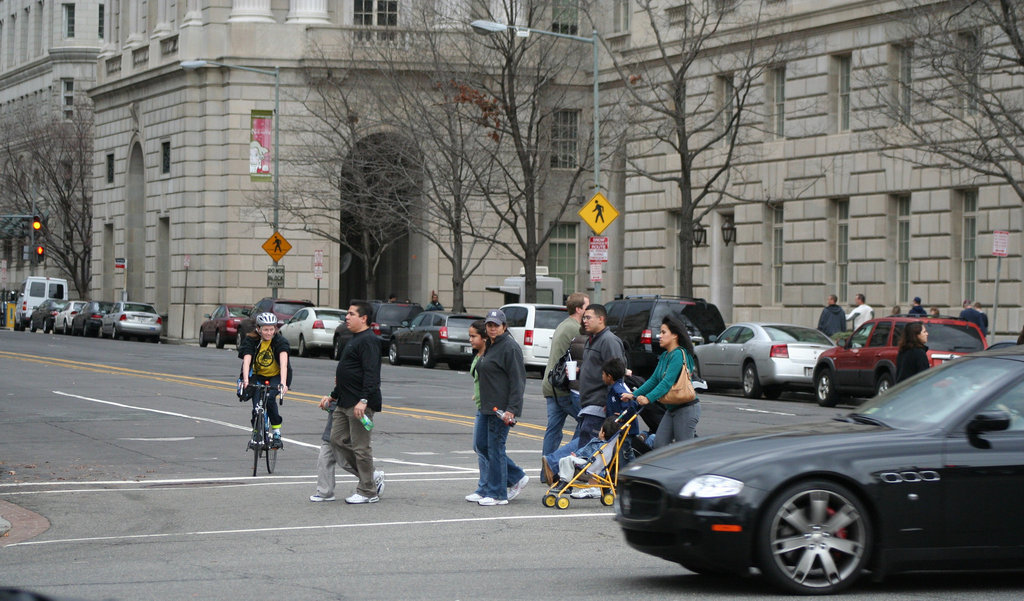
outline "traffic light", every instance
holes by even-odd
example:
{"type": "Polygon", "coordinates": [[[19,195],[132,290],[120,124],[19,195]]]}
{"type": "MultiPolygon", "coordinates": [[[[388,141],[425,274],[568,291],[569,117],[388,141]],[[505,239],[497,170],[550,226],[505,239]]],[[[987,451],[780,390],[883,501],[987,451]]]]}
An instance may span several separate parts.
{"type": "Polygon", "coordinates": [[[32,217],[32,229],[38,232],[42,229],[42,222],[40,217],[37,215],[32,217]]]}
{"type": "Polygon", "coordinates": [[[45,257],[45,250],[43,245],[39,244],[35,248],[35,253],[37,264],[42,262],[45,257]]]}

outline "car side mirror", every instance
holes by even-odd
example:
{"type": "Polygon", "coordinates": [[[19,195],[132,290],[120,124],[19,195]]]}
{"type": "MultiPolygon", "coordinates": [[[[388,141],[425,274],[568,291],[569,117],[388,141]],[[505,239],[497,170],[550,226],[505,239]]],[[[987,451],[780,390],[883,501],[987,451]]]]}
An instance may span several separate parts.
{"type": "Polygon", "coordinates": [[[718,337],[715,335],[709,335],[707,339],[709,344],[714,343],[718,341],[718,337]]]}
{"type": "Polygon", "coordinates": [[[204,314],[204,318],[209,319],[211,319],[211,314],[204,314]]]}
{"type": "Polygon", "coordinates": [[[403,320],[400,325],[402,326],[400,327],[409,327],[409,321],[407,320],[403,320]]]}
{"type": "Polygon", "coordinates": [[[981,438],[981,434],[988,432],[1003,431],[1009,428],[1011,421],[1011,416],[1007,411],[1001,410],[991,410],[976,414],[967,425],[967,430],[968,438],[972,446],[982,449],[987,449],[991,448],[991,443],[987,440],[981,438]]]}

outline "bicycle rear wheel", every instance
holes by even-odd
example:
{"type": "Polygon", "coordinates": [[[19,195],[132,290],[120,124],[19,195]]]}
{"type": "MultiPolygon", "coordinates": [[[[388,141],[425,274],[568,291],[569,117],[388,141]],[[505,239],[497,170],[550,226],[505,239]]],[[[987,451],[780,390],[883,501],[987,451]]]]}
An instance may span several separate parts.
{"type": "Polygon", "coordinates": [[[268,473],[273,473],[276,464],[278,449],[274,448],[266,448],[266,462],[268,473]]]}

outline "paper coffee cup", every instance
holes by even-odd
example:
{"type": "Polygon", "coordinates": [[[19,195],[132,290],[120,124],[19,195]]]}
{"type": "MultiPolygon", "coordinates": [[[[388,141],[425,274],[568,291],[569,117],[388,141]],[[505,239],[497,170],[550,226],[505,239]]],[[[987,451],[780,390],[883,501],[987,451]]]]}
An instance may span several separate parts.
{"type": "Polygon", "coordinates": [[[571,360],[565,363],[566,367],[567,375],[569,381],[575,381],[577,373],[577,361],[571,360]]]}

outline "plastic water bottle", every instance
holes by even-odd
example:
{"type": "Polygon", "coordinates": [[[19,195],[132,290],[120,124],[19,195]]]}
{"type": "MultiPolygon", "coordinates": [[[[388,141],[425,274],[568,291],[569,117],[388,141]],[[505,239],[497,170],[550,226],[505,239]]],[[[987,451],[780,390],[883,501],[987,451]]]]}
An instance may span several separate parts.
{"type": "Polygon", "coordinates": [[[237,389],[236,394],[240,399],[243,395],[243,381],[241,377],[238,377],[236,387],[237,385],[237,389]]]}
{"type": "MultiPolygon", "coordinates": [[[[496,407],[494,407],[493,410],[498,417],[504,421],[504,418],[507,412],[506,411],[500,410],[496,407]]],[[[512,416],[512,421],[508,425],[513,428],[517,422],[513,414],[512,416]]]]}
{"type": "Polygon", "coordinates": [[[365,429],[369,431],[373,429],[374,425],[372,421],[368,416],[364,414],[359,420],[365,429]]]}

